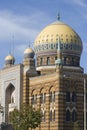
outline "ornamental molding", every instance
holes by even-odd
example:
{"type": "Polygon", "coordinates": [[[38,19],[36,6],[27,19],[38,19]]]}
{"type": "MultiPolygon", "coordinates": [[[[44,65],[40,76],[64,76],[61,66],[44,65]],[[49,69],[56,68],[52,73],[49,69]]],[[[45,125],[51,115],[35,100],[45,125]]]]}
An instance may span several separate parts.
{"type": "MultiPolygon", "coordinates": [[[[34,49],[35,53],[38,54],[36,53],[43,51],[41,52],[46,51],[55,50],[55,52],[58,48],[58,43],[44,43],[46,44],[42,43],[43,44],[39,43],[41,44],[35,46],[34,49]]],[[[61,50],[66,51],[74,51],[76,53],[80,54],[82,50],[82,46],[78,43],[79,44],[75,43],[60,43],[61,47],[61,50]]]]}

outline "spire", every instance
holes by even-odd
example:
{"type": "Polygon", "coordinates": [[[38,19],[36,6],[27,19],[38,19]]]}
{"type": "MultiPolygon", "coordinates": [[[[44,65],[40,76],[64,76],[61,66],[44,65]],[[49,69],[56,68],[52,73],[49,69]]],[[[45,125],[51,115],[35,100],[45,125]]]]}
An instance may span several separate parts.
{"type": "Polygon", "coordinates": [[[57,18],[58,22],[60,19],[60,13],[58,13],[57,18]]]}
{"type": "Polygon", "coordinates": [[[55,64],[58,68],[58,65],[60,69],[61,68],[63,67],[62,56],[61,46],[60,37],[58,37],[58,43],[57,56],[57,60],[55,60],[55,64]]]}
{"type": "Polygon", "coordinates": [[[14,33],[12,36],[12,51],[14,57],[14,33]]]}
{"type": "Polygon", "coordinates": [[[58,37],[58,51],[61,51],[60,41],[60,37],[58,37]]]}
{"type": "Polygon", "coordinates": [[[9,54],[11,54],[11,44],[10,42],[9,54]]]}

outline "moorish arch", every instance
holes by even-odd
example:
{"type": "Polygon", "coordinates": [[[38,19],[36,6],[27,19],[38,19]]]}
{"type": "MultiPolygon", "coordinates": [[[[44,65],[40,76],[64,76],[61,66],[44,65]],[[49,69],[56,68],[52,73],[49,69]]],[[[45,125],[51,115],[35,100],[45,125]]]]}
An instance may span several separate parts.
{"type": "Polygon", "coordinates": [[[15,105],[12,104],[15,104],[15,86],[11,83],[10,82],[6,89],[5,94],[5,107],[6,105],[5,109],[6,113],[5,112],[6,120],[7,122],[8,118],[9,112],[13,110],[15,108],[11,107],[15,105]]]}

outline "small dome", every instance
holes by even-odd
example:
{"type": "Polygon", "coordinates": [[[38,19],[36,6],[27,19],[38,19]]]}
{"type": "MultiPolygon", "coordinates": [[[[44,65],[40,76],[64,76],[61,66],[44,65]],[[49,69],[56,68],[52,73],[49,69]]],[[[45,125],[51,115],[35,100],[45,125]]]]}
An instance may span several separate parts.
{"type": "Polygon", "coordinates": [[[5,60],[6,64],[14,64],[15,60],[14,56],[10,54],[6,56],[5,60]]]}
{"type": "Polygon", "coordinates": [[[35,53],[34,53],[33,49],[28,47],[28,48],[25,49],[24,53],[24,57],[27,58],[34,58],[35,53]]]}

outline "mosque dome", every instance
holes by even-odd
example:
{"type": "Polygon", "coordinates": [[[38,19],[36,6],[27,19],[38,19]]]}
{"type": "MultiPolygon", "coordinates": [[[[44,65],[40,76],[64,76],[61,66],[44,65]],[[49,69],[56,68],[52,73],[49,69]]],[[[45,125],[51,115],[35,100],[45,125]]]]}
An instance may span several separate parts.
{"type": "Polygon", "coordinates": [[[14,64],[15,60],[14,56],[10,54],[6,56],[5,59],[5,63],[8,64],[14,64]]]}
{"type": "Polygon", "coordinates": [[[55,60],[57,56],[58,43],[58,39],[59,39],[61,46],[62,55],[62,59],[64,63],[64,65],[79,66],[81,51],[82,53],[82,48],[83,48],[81,39],[79,35],[68,25],[63,22],[62,23],[59,19],[58,21],[52,23],[43,29],[39,34],[36,39],[34,43],[34,47],[38,62],[37,60],[37,63],[39,67],[42,63],[42,59],[44,58],[45,63],[42,64],[45,65],[46,65],[46,61],[48,62],[47,60],[49,59],[49,65],[53,65],[55,62],[55,60]]]}
{"type": "Polygon", "coordinates": [[[24,57],[27,58],[34,58],[34,54],[35,56],[33,49],[29,47],[25,49],[24,53],[24,57]]]}

